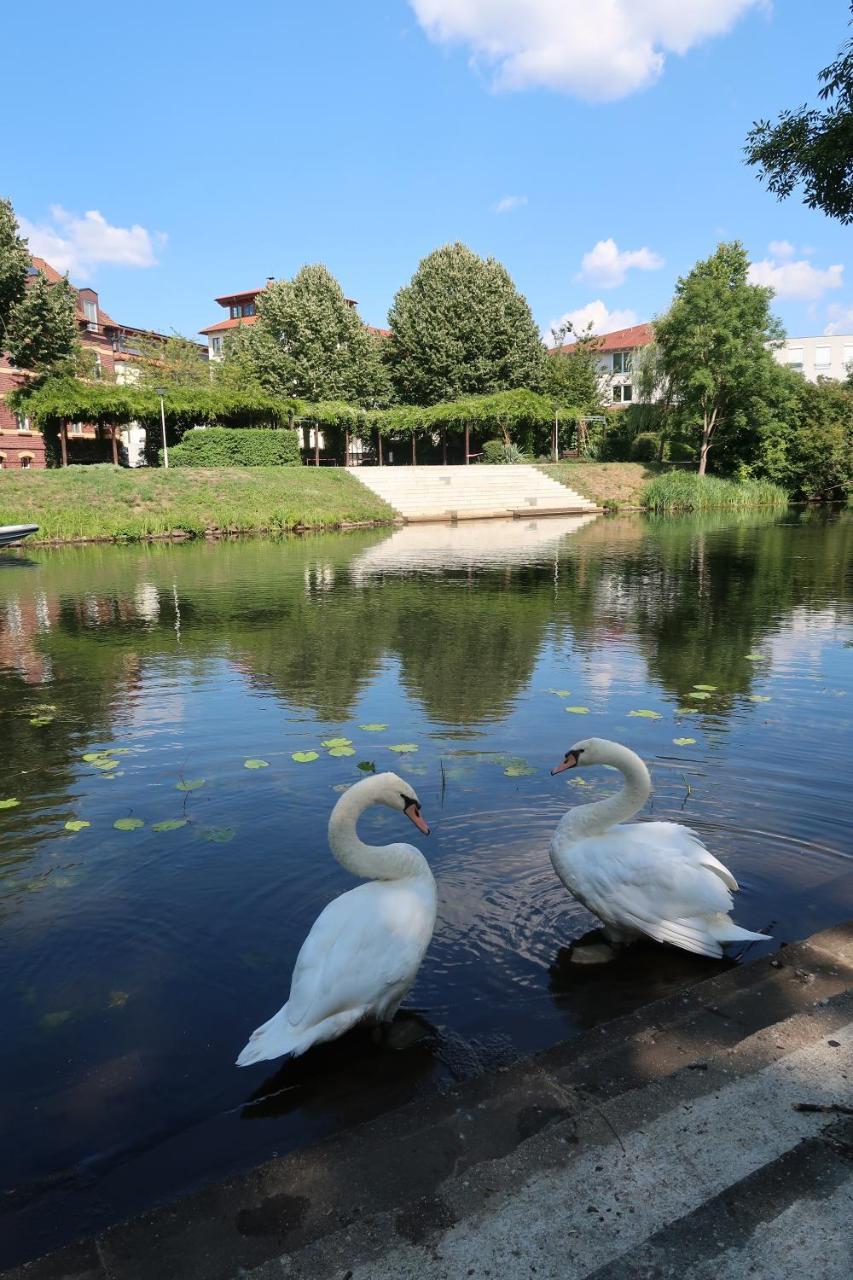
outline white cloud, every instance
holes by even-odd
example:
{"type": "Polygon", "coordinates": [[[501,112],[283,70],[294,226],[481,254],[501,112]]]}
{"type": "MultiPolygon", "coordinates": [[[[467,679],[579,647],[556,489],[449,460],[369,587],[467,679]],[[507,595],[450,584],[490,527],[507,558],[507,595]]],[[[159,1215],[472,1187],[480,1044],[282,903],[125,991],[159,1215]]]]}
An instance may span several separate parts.
{"type": "Polygon", "coordinates": [[[750,283],[771,287],[777,297],[808,301],[820,299],[826,291],[843,287],[844,266],[838,263],[823,270],[815,267],[805,259],[780,261],[771,259],[763,259],[750,264],[748,276],[750,283]]]}
{"type": "Polygon", "coordinates": [[[153,235],[140,225],[126,228],[111,226],[98,210],[87,211],[81,218],[56,205],[51,207],[50,219],[38,224],[19,218],[22,234],[26,236],[32,253],[45,259],[60,272],[68,272],[79,279],[87,279],[95,267],[102,263],[138,268],[156,266],[154,243],[165,243],[165,235],[153,235]]]}
{"type": "Polygon", "coordinates": [[[528,197],[525,195],[508,195],[501,198],[494,206],[494,211],[499,214],[511,212],[520,207],[525,206],[528,202],[528,197]]]}
{"type": "Polygon", "coordinates": [[[588,0],[409,0],[420,25],[434,43],[462,43],[471,48],[474,62],[490,68],[495,89],[516,90],[540,86],[590,100],[616,100],[654,83],[662,73],[667,53],[682,55],[704,39],[726,33],[747,10],[764,6],[766,0],[600,0],[592,6],[588,0]]]}
{"type": "Polygon", "coordinates": [[[786,260],[794,257],[796,251],[794,245],[785,240],[774,240],[769,242],[768,247],[769,252],[773,258],[786,260]]]}
{"type": "Polygon", "coordinates": [[[596,299],[575,310],[564,313],[559,319],[552,321],[547,333],[543,336],[546,342],[551,342],[551,330],[556,329],[567,321],[571,322],[575,333],[583,333],[590,325],[592,333],[601,334],[638,324],[636,313],[630,309],[618,309],[610,311],[601,299],[596,299]]]}
{"type": "Polygon", "coordinates": [[[592,250],[584,254],[577,279],[606,288],[611,288],[622,284],[629,270],[634,269],[647,271],[660,269],[664,264],[664,260],[660,255],[645,247],[635,250],[620,250],[613,238],[597,242],[592,250]]]}
{"type": "Polygon", "coordinates": [[[837,334],[853,333],[853,306],[844,306],[837,304],[831,304],[827,309],[828,322],[823,331],[825,335],[829,336],[837,334]]]}

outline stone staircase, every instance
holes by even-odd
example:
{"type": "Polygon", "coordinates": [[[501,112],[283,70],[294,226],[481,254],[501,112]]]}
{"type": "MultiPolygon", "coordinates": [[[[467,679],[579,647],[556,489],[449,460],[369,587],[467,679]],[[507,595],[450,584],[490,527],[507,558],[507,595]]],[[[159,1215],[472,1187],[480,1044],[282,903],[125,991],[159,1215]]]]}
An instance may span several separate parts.
{"type": "Polygon", "coordinates": [[[408,521],[439,521],[504,517],[581,514],[594,512],[598,509],[592,501],[547,476],[534,465],[497,466],[478,465],[458,466],[398,466],[362,467],[349,472],[408,521]]]}

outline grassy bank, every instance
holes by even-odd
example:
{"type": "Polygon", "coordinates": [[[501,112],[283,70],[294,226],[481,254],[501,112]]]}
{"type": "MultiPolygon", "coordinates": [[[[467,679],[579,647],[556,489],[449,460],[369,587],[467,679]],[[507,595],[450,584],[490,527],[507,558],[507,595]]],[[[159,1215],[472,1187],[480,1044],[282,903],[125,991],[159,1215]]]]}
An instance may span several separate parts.
{"type": "Polygon", "coordinates": [[[607,504],[622,507],[638,507],[643,505],[643,489],[656,472],[643,464],[630,462],[605,463],[591,462],[563,462],[554,464],[541,464],[540,469],[552,478],[594,501],[600,506],[607,504]]]}
{"type": "Polygon", "coordinates": [[[643,503],[648,509],[661,514],[684,512],[701,512],[717,510],[744,510],[750,508],[762,508],[784,509],[788,503],[787,493],[778,486],[762,479],[737,482],[712,476],[701,477],[692,472],[674,471],[656,476],[647,485],[643,494],[643,503]]]}
{"type": "Polygon", "coordinates": [[[300,527],[331,528],[350,523],[393,520],[395,513],[343,469],[269,468],[127,470],[110,466],[90,466],[46,471],[0,472],[0,524],[38,523],[39,539],[68,541],[105,538],[144,539],[179,532],[199,536],[209,531],[281,531],[300,527]]]}

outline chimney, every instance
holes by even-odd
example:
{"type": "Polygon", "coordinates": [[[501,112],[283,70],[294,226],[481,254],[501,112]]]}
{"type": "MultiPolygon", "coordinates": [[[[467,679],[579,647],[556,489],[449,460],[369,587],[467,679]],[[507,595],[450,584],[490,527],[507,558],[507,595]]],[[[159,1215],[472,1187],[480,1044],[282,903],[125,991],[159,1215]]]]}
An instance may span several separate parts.
{"type": "Polygon", "coordinates": [[[275,282],[275,277],[271,275],[266,278],[266,282],[265,287],[275,282]]]}

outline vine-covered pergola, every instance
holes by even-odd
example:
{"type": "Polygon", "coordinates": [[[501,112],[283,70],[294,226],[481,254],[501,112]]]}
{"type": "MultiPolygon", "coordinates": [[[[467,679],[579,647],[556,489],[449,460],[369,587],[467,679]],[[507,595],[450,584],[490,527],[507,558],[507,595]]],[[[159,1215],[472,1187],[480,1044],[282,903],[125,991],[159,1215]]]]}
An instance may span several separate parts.
{"type": "Polygon", "coordinates": [[[179,438],[191,427],[205,425],[282,428],[314,427],[314,462],[319,465],[318,428],[342,432],[345,440],[344,457],[348,463],[353,436],[375,444],[378,462],[383,463],[383,441],[410,439],[413,463],[417,462],[417,439],[427,437],[441,440],[443,460],[447,459],[447,434],[458,433],[462,438],[464,463],[471,461],[471,429],[509,440],[526,428],[550,429],[552,449],[556,457],[560,421],[578,420],[580,411],[556,404],[552,398],[524,389],[467,397],[430,406],[398,405],[386,408],[366,408],[341,401],[312,402],[278,397],[255,391],[233,391],[213,385],[208,388],[168,387],[161,398],[156,390],[67,377],[47,378],[37,385],[21,387],[8,395],[9,403],[45,432],[57,432],[62,465],[67,465],[67,423],[84,422],[111,433],[114,461],[117,461],[115,429],[137,422],[156,433],[161,427],[161,410],[166,427],[179,438]]]}

